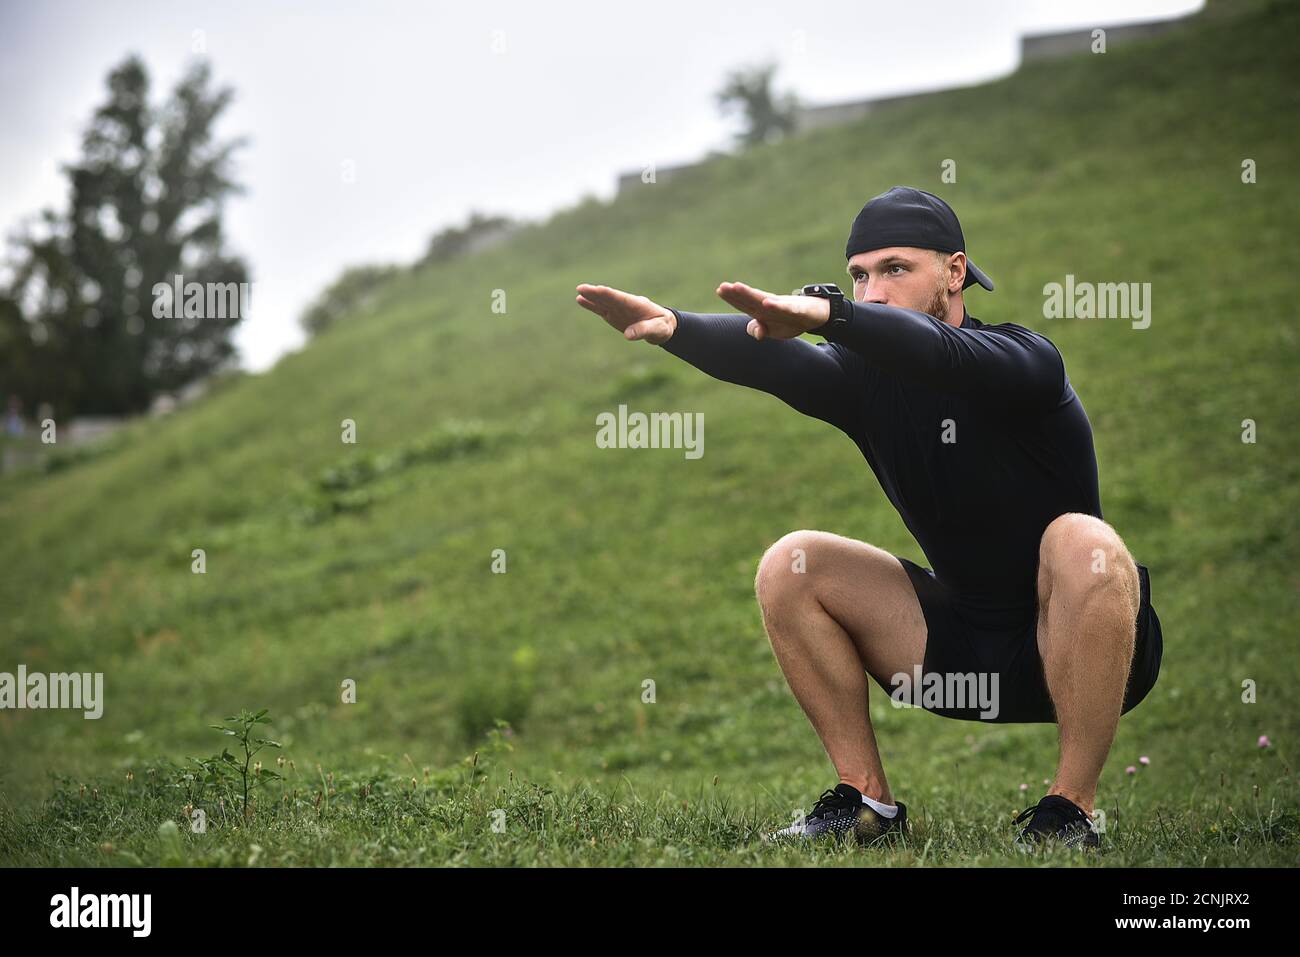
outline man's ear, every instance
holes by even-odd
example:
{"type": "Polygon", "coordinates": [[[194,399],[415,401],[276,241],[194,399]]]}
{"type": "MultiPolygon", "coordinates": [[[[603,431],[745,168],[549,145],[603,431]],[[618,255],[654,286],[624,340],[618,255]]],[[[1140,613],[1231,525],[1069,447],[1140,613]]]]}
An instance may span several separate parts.
{"type": "Polygon", "coordinates": [[[949,255],[947,267],[948,291],[953,294],[962,292],[966,276],[967,266],[965,253],[959,251],[949,255]]]}

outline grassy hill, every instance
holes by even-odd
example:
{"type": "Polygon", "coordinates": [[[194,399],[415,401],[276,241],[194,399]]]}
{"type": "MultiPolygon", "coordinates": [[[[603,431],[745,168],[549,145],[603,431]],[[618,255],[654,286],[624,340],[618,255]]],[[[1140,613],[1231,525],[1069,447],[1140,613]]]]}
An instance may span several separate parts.
{"type": "MultiPolygon", "coordinates": [[[[1293,233],[1300,211],[1294,118],[1300,102],[1300,8],[1265,3],[1216,7],[1188,29],[1104,54],[1029,64],[1006,80],[884,110],[859,123],[717,161],[607,203],[586,202],[486,253],[394,282],[376,309],[343,322],[266,375],[242,378],[174,417],[132,425],[107,449],[50,474],[0,480],[0,671],[103,671],[107,705],[98,722],[72,712],[0,710],[0,858],[12,862],[241,862],[248,840],[268,849],[260,862],[799,862],[809,854],[735,849],[751,825],[789,819],[835,777],[774,662],[752,594],[762,550],[792,528],[829,528],[925,562],[850,441],[765,395],[714,381],[649,344],[629,344],[572,301],[577,282],[612,284],[688,310],[730,311],[711,291],[726,279],[784,292],[802,281],[843,278],[843,236],[864,199],[900,182],[940,192],[960,213],[973,258],[997,280],[997,293],[968,292],[972,315],[1042,330],[1059,346],[1095,429],[1104,513],[1150,572],[1166,639],[1164,670],[1152,695],[1123,721],[1099,791],[1115,864],[1296,864],[1299,824],[1295,772],[1300,472],[1293,412],[1298,344],[1293,233]],[[155,827],[187,802],[150,783],[149,767],[218,750],[212,724],[242,708],[270,710],[272,734],[296,764],[280,809],[309,808],[317,789],[336,801],[332,836],[294,816],[160,849],[155,827]],[[707,452],[598,450],[595,417],[618,407],[704,412],[707,452]],[[1069,275],[1096,282],[1151,282],[1153,321],[1043,319],[1043,286],[1069,275]],[[506,834],[490,834],[488,810],[506,808],[506,834]],[[340,682],[357,681],[357,704],[339,704],[340,682]],[[207,574],[191,574],[192,549],[206,549],[207,574]],[[386,815],[365,817],[361,782],[386,815]],[[356,421],[357,444],[340,442],[341,420],[356,421]],[[1258,183],[1240,182],[1244,158],[1257,161],[1258,183]],[[957,183],[939,182],[944,159],[957,160],[957,183]],[[1241,703],[1243,680],[1258,682],[1258,703],[1241,703]],[[507,574],[490,572],[496,548],[507,551],[507,574]],[[1241,442],[1245,418],[1257,422],[1258,443],[1241,442]],[[641,703],[643,680],[656,681],[656,704],[641,703]],[[495,289],[506,290],[506,314],[492,312],[495,289]],[[497,717],[511,732],[483,735],[497,717]]],[[[1054,726],[982,726],[894,708],[874,689],[872,711],[893,790],[914,811],[924,846],[884,854],[889,863],[1008,862],[1009,815],[1037,800],[1055,767],[1054,726]]],[[[848,863],[875,857],[823,852],[848,863]]]]}

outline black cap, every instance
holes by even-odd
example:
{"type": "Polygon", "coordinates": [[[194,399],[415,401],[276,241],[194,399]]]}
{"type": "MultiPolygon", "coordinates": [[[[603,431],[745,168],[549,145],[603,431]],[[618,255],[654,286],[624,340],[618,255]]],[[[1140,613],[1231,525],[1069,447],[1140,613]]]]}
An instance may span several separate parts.
{"type": "MultiPolygon", "coordinates": [[[[867,202],[854,220],[846,248],[846,260],[862,252],[897,246],[923,248],[946,252],[966,251],[964,236],[956,214],[945,201],[928,192],[910,187],[896,186],[867,202]]],[[[964,289],[976,283],[991,291],[994,287],[992,280],[968,258],[964,289]]]]}

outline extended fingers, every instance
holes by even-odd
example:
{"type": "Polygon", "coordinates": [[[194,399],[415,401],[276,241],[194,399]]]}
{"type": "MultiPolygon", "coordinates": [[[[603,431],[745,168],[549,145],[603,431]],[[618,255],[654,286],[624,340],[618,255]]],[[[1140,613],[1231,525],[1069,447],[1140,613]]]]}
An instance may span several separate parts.
{"type": "Polygon", "coordinates": [[[736,284],[724,283],[718,287],[717,294],[727,303],[743,312],[752,314],[760,309],[762,301],[761,297],[756,297],[748,290],[740,288],[736,284]]]}
{"type": "Polygon", "coordinates": [[[599,304],[606,304],[612,307],[635,307],[639,302],[640,298],[615,288],[604,286],[595,286],[582,284],[577,287],[577,291],[589,299],[599,304]]]}
{"type": "Polygon", "coordinates": [[[581,306],[598,315],[603,315],[600,308],[595,303],[581,295],[576,297],[577,303],[581,306]]]}
{"type": "Polygon", "coordinates": [[[742,283],[721,283],[717,290],[718,295],[731,305],[751,315],[758,315],[782,311],[782,305],[778,297],[742,283]]]}
{"type": "Polygon", "coordinates": [[[577,286],[577,290],[585,300],[595,305],[597,309],[592,311],[607,312],[619,306],[618,291],[609,287],[584,284],[577,286]]]}

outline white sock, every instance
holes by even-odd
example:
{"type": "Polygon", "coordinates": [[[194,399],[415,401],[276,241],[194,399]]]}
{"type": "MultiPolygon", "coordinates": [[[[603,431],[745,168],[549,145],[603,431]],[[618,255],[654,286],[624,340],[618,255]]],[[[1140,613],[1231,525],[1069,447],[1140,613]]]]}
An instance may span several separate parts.
{"type": "Polygon", "coordinates": [[[876,801],[865,795],[863,795],[861,800],[882,817],[892,819],[897,815],[898,811],[897,805],[887,805],[876,801]]]}

